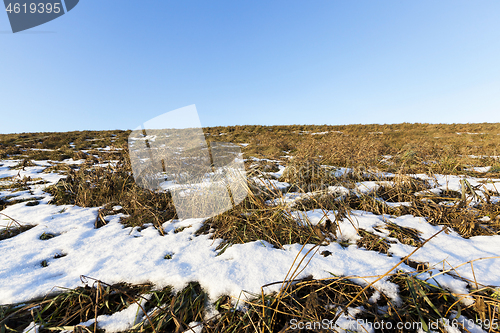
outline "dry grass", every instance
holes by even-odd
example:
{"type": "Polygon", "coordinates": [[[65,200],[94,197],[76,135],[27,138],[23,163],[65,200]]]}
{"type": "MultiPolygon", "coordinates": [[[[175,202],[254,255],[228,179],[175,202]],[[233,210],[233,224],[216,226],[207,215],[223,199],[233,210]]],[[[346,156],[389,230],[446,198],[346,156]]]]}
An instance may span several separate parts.
{"type": "Polygon", "coordinates": [[[22,224],[16,220],[2,213],[0,213],[0,217],[3,223],[0,224],[1,229],[0,230],[0,241],[6,239],[11,238],[34,227],[34,225],[30,225],[22,224]],[[5,221],[7,221],[6,225],[5,221]]]}
{"type": "MultiPolygon", "coordinates": [[[[280,180],[291,183],[289,190],[303,193],[304,197],[293,205],[270,205],[269,201],[285,195],[272,187],[248,183],[248,198],[231,210],[207,220],[199,231],[224,240],[219,248],[220,253],[233,244],[264,240],[278,248],[295,243],[320,245],[336,240],[337,223],[355,210],[398,216],[409,214],[426,218],[429,223],[453,229],[466,238],[478,235],[497,235],[500,231],[500,206],[490,199],[498,193],[475,188],[464,182],[461,192],[444,192],[439,195],[415,196],[433,185],[410,175],[415,173],[477,176],[491,179],[500,177],[500,154],[500,124],[439,125],[421,124],[399,124],[393,125],[305,126],[244,126],[205,128],[207,141],[249,143],[242,149],[246,158],[257,157],[277,160],[287,167],[280,180]],[[336,219],[319,225],[299,224],[290,214],[291,210],[311,210],[335,211],[336,219]],[[362,194],[354,191],[358,183],[366,180],[389,181],[374,191],[362,194]],[[328,186],[341,186],[351,191],[347,196],[328,191],[328,186]],[[492,166],[489,172],[482,174],[471,170],[470,166],[492,166]],[[350,168],[350,172],[335,176],[336,167],[350,168]],[[380,172],[393,172],[395,177],[386,177],[380,172]],[[390,206],[390,204],[405,201],[406,205],[390,206]]],[[[399,287],[402,304],[397,306],[382,294],[377,301],[370,300],[376,291],[373,287],[365,288],[353,282],[353,277],[337,277],[321,280],[308,279],[294,280],[294,273],[284,282],[280,293],[267,293],[264,285],[262,295],[242,295],[239,300],[222,296],[214,305],[220,314],[211,318],[206,317],[209,306],[206,293],[194,282],[175,295],[170,288],[154,291],[150,285],[108,285],[103,282],[86,280],[83,287],[72,290],[55,290],[55,294],[23,304],[0,306],[0,332],[21,332],[33,321],[44,325],[43,331],[66,329],[76,332],[100,332],[94,325],[87,328],[75,326],[102,314],[111,314],[147,298],[143,307],[149,315],[129,332],[183,332],[192,321],[203,322],[203,332],[299,332],[291,329],[290,319],[309,322],[337,319],[342,308],[363,306],[364,310],[355,317],[373,322],[430,322],[455,311],[472,319],[499,319],[498,309],[500,305],[498,291],[488,286],[479,286],[469,281],[474,305],[465,307],[459,300],[464,297],[417,278],[428,270],[425,264],[406,258],[404,262],[415,268],[416,272],[387,275],[399,287]],[[236,305],[245,304],[245,311],[236,305]]],[[[31,133],[0,135],[0,159],[16,159],[18,171],[30,166],[37,160],[61,161],[67,158],[86,160],[81,166],[54,164],[44,172],[58,172],[68,177],[45,190],[53,195],[52,204],[73,204],[85,207],[101,207],[95,225],[96,229],[106,223],[106,215],[117,214],[113,207],[119,205],[127,216],[121,222],[128,226],[141,226],[150,222],[162,233],[161,224],[177,216],[170,194],[153,192],[137,186],[131,174],[126,141],[130,131],[31,133]],[[95,166],[111,160],[117,162],[107,167],[95,166]],[[124,149],[107,151],[100,149],[108,146],[124,149]]],[[[424,243],[418,231],[387,222],[388,237],[383,238],[360,228],[357,246],[387,254],[393,239],[418,248],[424,243]]],[[[278,172],[278,161],[246,161],[250,176],[264,176],[266,172],[278,172]]],[[[1,190],[27,190],[38,180],[13,178],[1,190]]],[[[29,228],[8,219],[8,226],[0,233],[0,240],[13,237],[29,228]]],[[[0,209],[21,201],[11,200],[4,196],[0,201],[0,209]]],[[[327,332],[319,328],[301,332],[327,332]]],[[[319,254],[328,256],[327,250],[319,254]]]]}
{"type": "Polygon", "coordinates": [[[325,240],[324,228],[318,226],[306,225],[299,225],[295,219],[290,215],[290,209],[283,206],[268,206],[262,198],[250,192],[250,195],[240,204],[231,210],[209,219],[204,223],[204,227],[197,232],[199,233],[213,232],[213,238],[221,238],[225,241],[219,247],[223,248],[229,244],[247,243],[252,241],[263,240],[268,242],[277,248],[283,248],[283,245],[297,243],[303,244],[307,243],[320,244],[325,240]]]}
{"type": "MultiPolygon", "coordinates": [[[[362,319],[367,323],[377,324],[390,322],[395,329],[376,331],[378,332],[416,332],[416,326],[410,329],[396,329],[397,323],[436,323],[442,318],[462,315],[484,323],[499,318],[498,309],[500,302],[497,291],[487,287],[477,288],[467,295],[459,295],[416,277],[425,273],[425,269],[419,272],[385,275],[398,286],[401,303],[397,305],[374,287],[364,288],[352,281],[353,277],[338,277],[316,280],[310,278],[277,282],[264,286],[261,296],[244,293],[238,298],[222,296],[213,304],[218,313],[212,317],[207,317],[209,304],[206,293],[195,283],[191,283],[175,295],[170,288],[152,290],[150,285],[131,285],[125,284],[109,285],[103,282],[82,277],[84,287],[63,291],[48,297],[20,305],[1,306],[0,311],[0,327],[7,332],[20,332],[32,321],[42,325],[47,332],[63,328],[75,332],[103,332],[93,325],[86,327],[76,325],[101,315],[114,313],[134,304],[143,303],[138,307],[144,312],[138,313],[137,322],[128,332],[184,332],[192,321],[201,323],[205,332],[330,332],[322,327],[300,330],[294,329],[294,323],[332,323],[343,313],[353,320],[362,319]],[[279,293],[266,293],[265,288],[277,283],[283,286],[279,293]],[[356,315],[347,315],[346,306],[364,308],[356,315]],[[469,307],[459,301],[465,297],[472,298],[475,302],[469,307]]],[[[447,331],[441,326],[432,328],[442,332],[447,331]]],[[[497,328],[488,332],[500,332],[497,328]]]]}
{"type": "Polygon", "coordinates": [[[128,216],[122,219],[122,223],[127,226],[141,226],[150,222],[162,233],[162,224],[175,217],[175,210],[169,193],[158,193],[138,187],[134,181],[129,163],[125,160],[121,160],[113,167],[94,167],[90,164],[85,164],[77,171],[70,169],[67,178],[61,180],[55,185],[49,187],[45,190],[53,195],[52,204],[73,204],[84,207],[93,207],[104,206],[99,212],[98,220],[95,227],[105,222],[104,216],[117,213],[111,207],[116,206],[122,206],[121,212],[128,216]]]}

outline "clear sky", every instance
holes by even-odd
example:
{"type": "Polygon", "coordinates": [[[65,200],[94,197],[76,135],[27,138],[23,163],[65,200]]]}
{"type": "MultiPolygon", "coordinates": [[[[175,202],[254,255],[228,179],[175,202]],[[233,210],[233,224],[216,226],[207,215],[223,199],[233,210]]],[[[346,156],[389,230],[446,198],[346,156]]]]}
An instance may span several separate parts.
{"type": "Polygon", "coordinates": [[[311,1],[133,0],[123,1],[81,0],[72,11],[55,20],[25,32],[12,34],[6,12],[0,12],[0,133],[105,129],[133,129],[148,120],[169,111],[195,103],[203,126],[258,124],[335,124],[420,122],[441,123],[500,122],[500,1],[373,1],[315,0],[311,1]]]}

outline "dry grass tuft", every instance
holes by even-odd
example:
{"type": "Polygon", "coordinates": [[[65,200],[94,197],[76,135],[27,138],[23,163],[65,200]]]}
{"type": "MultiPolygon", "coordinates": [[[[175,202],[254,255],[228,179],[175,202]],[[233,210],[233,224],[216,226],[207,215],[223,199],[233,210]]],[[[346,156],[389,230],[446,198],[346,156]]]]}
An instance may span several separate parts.
{"type": "Polygon", "coordinates": [[[321,165],[319,158],[312,158],[308,156],[294,157],[288,164],[279,180],[283,182],[287,182],[293,185],[290,189],[290,191],[299,191],[310,192],[324,189],[326,185],[332,181],[332,177],[329,171],[321,165]]]}
{"type": "Polygon", "coordinates": [[[388,254],[388,251],[390,247],[390,244],[388,240],[372,233],[362,229],[359,229],[358,232],[361,237],[356,243],[357,247],[362,247],[368,250],[372,251],[376,251],[380,253],[388,254]]]}
{"type": "Polygon", "coordinates": [[[45,190],[54,196],[51,203],[59,205],[66,204],[74,204],[84,207],[93,207],[106,206],[100,210],[96,227],[102,225],[105,215],[117,213],[111,208],[118,205],[122,207],[122,212],[128,216],[121,220],[127,226],[141,226],[151,222],[162,233],[162,224],[175,217],[175,209],[169,193],[159,193],[144,189],[135,184],[133,177],[130,172],[130,165],[123,160],[113,167],[93,167],[86,163],[77,171],[70,169],[67,178],[61,180],[55,185],[49,187],[45,190]]]}
{"type": "Polygon", "coordinates": [[[0,241],[3,240],[16,236],[25,231],[29,230],[34,227],[34,225],[24,224],[19,223],[19,222],[12,218],[2,213],[0,213],[2,220],[5,220],[10,221],[5,225],[0,225],[1,229],[0,230],[0,241]]]}
{"type": "Polygon", "coordinates": [[[289,208],[280,205],[276,206],[271,206],[265,203],[265,198],[249,192],[249,196],[240,204],[235,207],[231,210],[209,219],[204,222],[204,227],[197,232],[204,233],[213,231],[213,238],[220,238],[226,241],[221,244],[221,248],[229,244],[237,244],[250,242],[260,240],[266,241],[277,248],[281,248],[286,244],[298,243],[303,244],[307,242],[316,244],[320,244],[326,239],[322,229],[318,226],[313,226],[306,223],[301,225],[291,216],[289,208]]]}

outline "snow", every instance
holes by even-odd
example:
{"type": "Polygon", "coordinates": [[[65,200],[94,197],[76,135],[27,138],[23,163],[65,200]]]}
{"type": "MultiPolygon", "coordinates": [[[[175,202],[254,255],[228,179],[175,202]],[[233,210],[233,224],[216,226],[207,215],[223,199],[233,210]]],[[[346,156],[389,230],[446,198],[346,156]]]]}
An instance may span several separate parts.
{"type": "MultiPolygon", "coordinates": [[[[151,282],[160,287],[171,285],[178,291],[191,281],[199,281],[212,300],[223,294],[238,296],[242,290],[258,292],[261,286],[269,282],[283,280],[295,258],[304,256],[313,246],[308,244],[302,251],[300,244],[286,245],[284,250],[278,250],[266,242],[260,241],[230,246],[222,255],[217,256],[216,248],[220,241],[210,239],[209,235],[193,236],[194,232],[201,226],[201,219],[168,222],[166,226],[167,235],[162,236],[151,226],[141,231],[124,228],[119,222],[120,214],[114,215],[108,224],[98,229],[93,226],[98,208],[82,208],[74,206],[63,206],[66,210],[61,213],[61,207],[44,204],[28,207],[23,204],[17,204],[7,208],[4,213],[18,220],[27,221],[37,226],[19,235],[0,242],[0,303],[6,304],[24,301],[47,294],[54,286],[72,288],[80,286],[80,275],[90,276],[111,284],[126,281],[130,283],[151,282]],[[44,241],[39,238],[43,232],[57,234],[54,238],[44,241]],[[173,233],[176,226],[192,225],[181,232],[173,233]],[[68,255],[54,260],[54,255],[61,252],[68,255]],[[165,253],[174,253],[171,260],[164,259],[165,253]],[[43,260],[48,260],[48,267],[40,267],[43,260]]],[[[338,275],[355,275],[364,276],[384,273],[396,263],[398,259],[359,249],[355,245],[343,250],[336,242],[320,248],[335,254],[327,257],[317,256],[300,276],[328,277],[332,273],[338,275]]],[[[389,281],[379,281],[380,289],[387,290],[392,298],[398,299],[389,281]]]]}
{"type": "MultiPolygon", "coordinates": [[[[338,221],[337,238],[348,242],[347,246],[335,242],[322,246],[291,244],[278,249],[263,240],[229,246],[222,254],[216,249],[222,240],[211,238],[211,234],[194,235],[202,225],[203,219],[170,220],[163,223],[164,237],[151,224],[142,229],[125,227],[120,222],[122,206],[114,206],[115,215],[105,217],[110,222],[98,229],[93,228],[100,207],[89,208],[67,205],[62,206],[48,205],[51,196],[42,190],[65,176],[55,173],[41,172],[51,163],[38,161],[36,166],[19,170],[9,169],[20,161],[1,161],[0,176],[7,183],[18,177],[41,178],[49,183],[29,186],[31,191],[2,190],[0,197],[15,195],[15,199],[41,198],[38,206],[28,206],[22,202],[7,207],[2,213],[24,224],[36,226],[14,237],[0,241],[0,304],[25,302],[37,297],[42,297],[58,288],[73,288],[81,286],[80,276],[84,275],[112,284],[121,282],[136,283],[153,283],[158,289],[171,285],[176,292],[191,282],[197,280],[213,302],[223,294],[238,298],[242,291],[260,294],[262,285],[285,279],[291,268],[305,258],[302,265],[303,271],[296,278],[311,276],[318,279],[336,276],[351,276],[352,280],[364,286],[376,280],[378,276],[391,272],[401,259],[416,249],[391,237],[389,252],[392,256],[359,248],[354,244],[360,237],[357,230],[361,228],[382,237],[388,238],[387,222],[418,230],[423,240],[428,239],[441,230],[441,226],[432,226],[423,218],[409,215],[396,217],[355,210],[345,219],[338,221]],[[39,239],[43,233],[56,235],[47,241],[39,239]],[[330,251],[330,256],[318,255],[323,251],[330,251]],[[40,265],[45,259],[48,263],[47,268],[40,265]],[[171,259],[165,259],[165,254],[172,254],[171,259]],[[56,254],[66,254],[56,260],[56,254]]],[[[467,284],[459,276],[484,285],[500,286],[500,236],[477,236],[465,239],[452,230],[438,234],[411,257],[415,261],[428,263],[431,269],[417,277],[461,295],[469,293],[467,284]],[[467,262],[473,261],[474,273],[467,262]]],[[[428,176],[421,174],[414,177],[431,181],[436,187],[420,195],[436,195],[445,190],[461,191],[462,182],[465,178],[471,185],[493,190],[500,187],[500,179],[491,179],[489,183],[480,178],[443,175],[428,176]]],[[[109,316],[98,316],[99,326],[109,332],[116,332],[132,327],[143,315],[136,303],[121,311],[109,316]]],[[[319,225],[329,219],[336,222],[336,212],[316,209],[305,212],[292,211],[291,215],[297,220],[298,225],[319,225]]],[[[392,182],[358,182],[353,190],[340,186],[330,186],[327,191],[340,197],[351,193],[367,193],[381,186],[390,186],[392,182]]],[[[375,283],[374,287],[396,304],[400,303],[397,285],[384,278],[375,283]]],[[[271,179],[254,178],[256,182],[283,190],[290,185],[271,179]]],[[[285,193],[281,199],[286,205],[313,193],[285,193]]],[[[354,320],[343,314],[336,324],[344,328],[354,320]]],[[[276,284],[264,288],[266,292],[279,291],[280,285],[276,284]]],[[[411,272],[415,270],[402,263],[396,269],[411,272]]],[[[191,323],[195,332],[201,331],[201,325],[191,323]]],[[[349,169],[335,169],[340,177],[349,169]]],[[[278,178],[284,170],[282,166],[273,176],[278,178]]],[[[462,303],[471,304],[472,300],[464,298],[462,303]]],[[[66,160],[71,164],[80,164],[80,161],[66,160]]],[[[36,330],[33,323],[31,330],[36,330]]]]}
{"type": "Polygon", "coordinates": [[[118,165],[119,161],[115,160],[110,160],[112,161],[103,162],[105,163],[94,164],[94,167],[100,167],[105,168],[109,167],[114,168],[118,165]]]}
{"type": "MultiPolygon", "coordinates": [[[[485,331],[472,320],[462,315],[457,318],[457,312],[452,310],[448,320],[449,321],[445,321],[445,322],[449,328],[450,327],[454,329],[457,329],[457,327],[463,327],[469,331],[471,333],[483,333],[487,332],[485,331]]],[[[497,325],[495,325],[496,321],[495,322],[491,322],[493,327],[496,326],[498,327],[498,323],[497,325]]],[[[459,330],[457,330],[457,332],[462,332],[459,330]]]]}
{"type": "Polygon", "coordinates": [[[360,194],[366,194],[377,191],[380,187],[384,186],[385,187],[389,187],[393,185],[394,183],[390,181],[366,181],[362,182],[356,183],[355,193],[356,192],[360,194]]]}
{"type": "Polygon", "coordinates": [[[286,167],[282,166],[283,165],[278,165],[279,170],[275,172],[268,172],[264,173],[266,174],[277,179],[281,177],[282,176],[284,171],[285,171],[286,167]]]}
{"type": "MultiPolygon", "coordinates": [[[[103,148],[96,148],[97,150],[102,151],[112,151],[123,150],[123,148],[119,148],[108,146],[107,146],[103,148]]],[[[154,141],[153,139],[152,141],[154,141]]]]}
{"type": "MultiPolygon", "coordinates": [[[[341,333],[348,332],[364,332],[373,333],[376,331],[366,323],[356,320],[355,316],[359,313],[365,309],[362,307],[358,307],[356,308],[348,308],[348,313],[347,315],[343,313],[341,314],[336,322],[334,327],[341,333]]],[[[337,310],[337,315],[343,310],[337,310]]]]}
{"type": "Polygon", "coordinates": [[[40,325],[37,325],[33,322],[31,322],[29,326],[25,329],[24,328],[23,333],[38,333],[40,328],[40,325]]]}
{"type": "Polygon", "coordinates": [[[147,136],[139,137],[130,137],[129,140],[136,141],[147,141],[154,142],[156,140],[157,136],[155,135],[145,135],[147,136]]]}
{"type": "Polygon", "coordinates": [[[202,323],[198,322],[192,322],[188,324],[189,328],[182,333],[201,333],[203,328],[203,327],[202,323]]]}
{"type": "MultiPolygon", "coordinates": [[[[136,324],[141,322],[144,316],[142,309],[146,302],[150,297],[150,295],[144,295],[139,303],[135,303],[129,306],[125,309],[121,311],[115,313],[111,315],[101,315],[97,317],[98,326],[106,331],[106,333],[114,333],[121,332],[127,330],[131,328],[136,324]]],[[[78,325],[85,326],[90,326],[95,322],[95,318],[85,322],[78,325]]]]}
{"type": "Polygon", "coordinates": [[[343,186],[329,186],[328,188],[328,192],[330,193],[334,193],[340,196],[344,196],[349,194],[350,192],[348,189],[343,186]]]}
{"type": "MultiPolygon", "coordinates": [[[[288,192],[284,194],[279,197],[272,200],[268,200],[266,203],[270,205],[278,205],[293,206],[294,203],[303,199],[315,197],[313,196],[323,193],[336,194],[340,198],[350,193],[349,189],[342,186],[329,186],[326,191],[321,191],[301,193],[299,192],[288,192]]],[[[288,184],[287,182],[283,184],[288,184]]]]}
{"type": "MultiPolygon", "coordinates": [[[[458,275],[485,285],[500,285],[500,236],[476,236],[466,240],[453,231],[442,232],[426,244],[412,256],[412,260],[429,263],[431,267],[441,268],[443,270],[452,270],[458,275]],[[462,264],[480,258],[486,259],[474,261],[474,275],[470,265],[462,264]]],[[[350,219],[339,222],[336,236],[354,243],[360,238],[356,230],[360,228],[386,238],[390,232],[378,232],[385,228],[387,222],[391,222],[403,227],[413,228],[421,232],[421,239],[427,239],[441,230],[441,226],[432,226],[423,218],[407,215],[395,218],[385,215],[383,216],[361,211],[352,211],[350,219]]],[[[293,216],[303,224],[309,223],[315,225],[322,223],[328,219],[335,222],[335,212],[318,209],[306,212],[294,212],[293,216]]],[[[438,279],[441,285],[459,294],[467,294],[466,283],[453,278],[449,275],[440,275],[429,279],[438,279]]],[[[390,245],[389,252],[394,255],[401,258],[411,253],[416,248],[397,242],[390,245]]]]}
{"type": "Polygon", "coordinates": [[[491,166],[486,166],[488,167],[473,167],[469,169],[480,173],[484,173],[488,172],[491,168],[491,166]]]}
{"type": "Polygon", "coordinates": [[[268,188],[272,190],[276,190],[283,191],[290,187],[290,184],[286,182],[281,182],[277,180],[257,177],[252,177],[252,180],[257,184],[264,187],[268,188]]]}

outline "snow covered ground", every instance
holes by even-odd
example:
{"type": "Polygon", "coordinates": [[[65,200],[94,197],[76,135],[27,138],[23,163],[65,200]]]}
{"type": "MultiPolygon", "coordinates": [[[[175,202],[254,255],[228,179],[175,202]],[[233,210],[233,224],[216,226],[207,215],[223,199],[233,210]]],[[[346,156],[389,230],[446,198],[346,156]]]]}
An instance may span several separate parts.
{"type": "MultiPolygon", "coordinates": [[[[89,208],[68,205],[60,206],[47,204],[51,198],[43,189],[64,177],[57,173],[41,173],[49,165],[49,161],[36,161],[37,166],[11,169],[21,161],[5,160],[0,162],[0,179],[5,184],[25,177],[44,180],[44,184],[30,184],[30,190],[19,191],[6,189],[0,191],[0,197],[6,200],[26,200],[9,206],[0,213],[0,227],[10,225],[13,219],[20,223],[36,226],[16,236],[0,241],[0,305],[23,302],[46,295],[59,287],[70,288],[81,286],[81,275],[88,276],[112,284],[121,282],[136,283],[152,283],[159,288],[170,285],[179,291],[191,281],[198,281],[213,302],[221,295],[239,297],[242,291],[259,294],[263,285],[284,279],[296,258],[314,256],[298,277],[312,276],[317,279],[338,276],[355,276],[354,280],[363,286],[375,280],[376,276],[391,272],[403,257],[411,253],[416,247],[403,244],[394,238],[389,250],[391,256],[357,247],[355,241],[360,238],[355,228],[361,228],[383,237],[390,237],[385,227],[390,222],[419,230],[424,241],[439,232],[442,227],[429,225],[423,217],[378,215],[362,211],[352,211],[350,221],[344,219],[337,230],[337,236],[349,242],[350,246],[341,246],[337,241],[317,248],[308,254],[313,245],[286,244],[283,249],[277,249],[263,241],[232,245],[219,255],[215,248],[223,241],[210,239],[210,235],[194,235],[203,223],[202,219],[175,220],[165,221],[163,227],[166,235],[162,236],[151,224],[142,229],[125,227],[120,222],[120,207],[116,207],[116,214],[106,217],[108,223],[97,230],[94,226],[99,207],[89,208]],[[54,235],[49,239],[40,239],[43,234],[54,235]],[[332,255],[320,256],[321,251],[328,251],[332,255]],[[37,200],[38,205],[26,205],[30,201],[37,200]],[[175,232],[180,227],[186,227],[180,232],[175,232]]],[[[500,236],[478,236],[465,239],[453,231],[441,233],[427,243],[412,256],[413,261],[428,263],[432,269],[421,278],[459,294],[469,294],[466,282],[458,276],[486,285],[500,286],[500,236]],[[473,271],[470,264],[463,264],[474,260],[473,271]]],[[[433,193],[449,190],[460,192],[463,185],[463,176],[437,176],[415,175],[415,177],[435,182],[433,193]]],[[[320,224],[328,219],[335,220],[335,211],[313,210],[293,213],[298,223],[320,224]]],[[[134,308],[125,313],[115,314],[121,324],[104,317],[99,320],[101,327],[114,331],[122,330],[134,324],[129,318],[138,311],[134,308]],[[107,321],[114,324],[106,326],[107,321]]],[[[384,278],[374,284],[375,288],[389,297],[396,304],[400,303],[397,285],[384,278]]],[[[482,179],[467,177],[470,186],[481,186],[494,192],[500,189],[500,178],[486,182],[482,179]]],[[[360,183],[351,191],[365,193],[388,183],[370,181],[360,183]]],[[[269,179],[269,184],[285,190],[288,185],[269,179]]],[[[331,188],[333,192],[344,195],[351,190],[344,188],[331,188]]],[[[293,202],[300,194],[286,194],[285,202],[293,202]]],[[[396,268],[410,272],[414,269],[402,263],[396,268]]],[[[266,292],[278,291],[280,284],[266,288],[266,292]]],[[[64,161],[78,166],[82,161],[64,161]]],[[[271,176],[279,177],[285,168],[271,176]]],[[[471,299],[463,299],[464,304],[470,304],[471,299]]]]}

